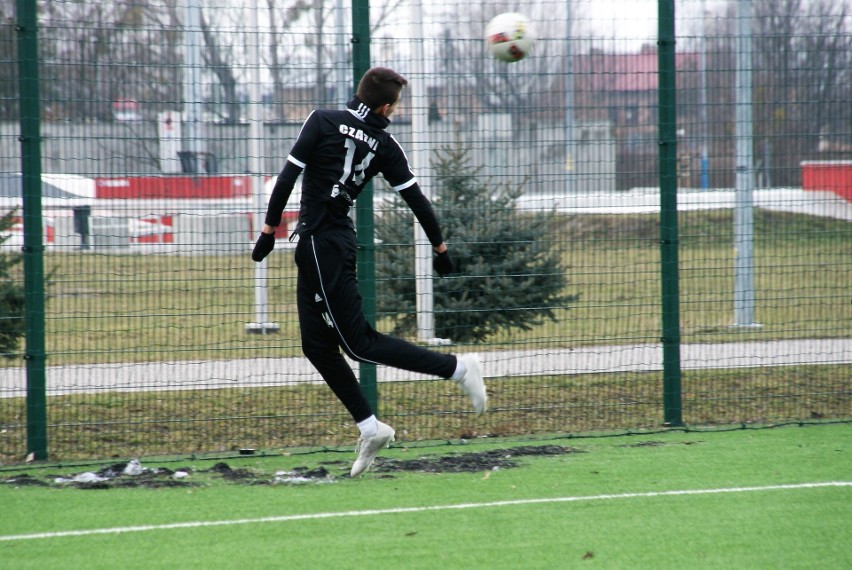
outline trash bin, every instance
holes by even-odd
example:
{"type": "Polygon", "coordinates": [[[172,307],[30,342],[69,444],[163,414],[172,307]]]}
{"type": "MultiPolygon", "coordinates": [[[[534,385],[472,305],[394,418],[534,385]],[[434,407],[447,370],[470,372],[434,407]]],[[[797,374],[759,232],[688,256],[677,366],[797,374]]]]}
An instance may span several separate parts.
{"type": "Polygon", "coordinates": [[[74,232],[80,235],[80,249],[89,249],[89,239],[90,231],[89,222],[91,214],[91,206],[77,206],[73,208],[74,232]]]}
{"type": "Polygon", "coordinates": [[[191,151],[178,151],[178,155],[181,165],[182,174],[199,174],[198,161],[198,154],[191,151]]]}

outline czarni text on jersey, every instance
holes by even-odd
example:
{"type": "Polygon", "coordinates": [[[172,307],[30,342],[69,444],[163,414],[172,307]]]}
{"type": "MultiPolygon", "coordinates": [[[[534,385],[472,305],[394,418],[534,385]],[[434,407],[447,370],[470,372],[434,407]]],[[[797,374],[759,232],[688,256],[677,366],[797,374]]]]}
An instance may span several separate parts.
{"type": "Polygon", "coordinates": [[[378,144],[378,140],[366,134],[360,129],[343,124],[339,125],[339,132],[344,135],[352,138],[356,140],[366,142],[373,151],[377,150],[378,144]]]}

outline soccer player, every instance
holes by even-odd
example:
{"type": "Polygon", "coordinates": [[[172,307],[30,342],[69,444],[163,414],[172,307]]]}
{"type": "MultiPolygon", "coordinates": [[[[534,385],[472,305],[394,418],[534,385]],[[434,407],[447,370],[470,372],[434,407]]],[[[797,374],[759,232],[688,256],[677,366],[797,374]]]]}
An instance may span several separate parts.
{"type": "Polygon", "coordinates": [[[366,320],[356,280],[356,234],[348,211],[368,180],[381,173],[393,189],[399,193],[422,226],[434,250],[433,268],[441,277],[455,270],[430,201],[422,194],[402,147],[386,130],[407,80],[391,69],[378,67],[368,70],[359,82],[357,93],[344,110],[313,110],[307,117],[272,191],[261,233],[252,252],[252,260],[260,262],[274,249],[276,228],[298,177],[304,172],[299,219],[294,233],[299,237],[294,256],[297,266],[297,303],[303,352],[350,414],[360,430],[358,456],[350,471],[354,478],[369,468],[381,448],[387,447],[394,438],[395,430],[377,419],[340,349],[356,361],[369,362],[454,380],[469,397],[476,412],[482,414],[488,405],[479,356],[442,354],[374,330],[366,320]]]}

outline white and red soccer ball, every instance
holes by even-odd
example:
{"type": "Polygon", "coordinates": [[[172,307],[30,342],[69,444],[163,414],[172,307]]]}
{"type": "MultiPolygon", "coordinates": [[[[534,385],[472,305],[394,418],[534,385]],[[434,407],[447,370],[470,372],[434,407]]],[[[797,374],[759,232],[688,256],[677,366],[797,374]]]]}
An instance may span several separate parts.
{"type": "Polygon", "coordinates": [[[485,37],[488,48],[492,55],[499,60],[506,62],[513,62],[521,60],[529,54],[532,49],[534,40],[533,30],[527,17],[522,14],[514,12],[507,12],[495,16],[487,25],[485,29],[485,37]]]}

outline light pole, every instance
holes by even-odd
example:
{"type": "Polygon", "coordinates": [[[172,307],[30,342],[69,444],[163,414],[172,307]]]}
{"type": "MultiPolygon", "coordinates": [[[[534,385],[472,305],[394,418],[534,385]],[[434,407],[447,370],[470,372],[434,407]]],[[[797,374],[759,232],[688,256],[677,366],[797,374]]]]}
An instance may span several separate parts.
{"type": "MultiPolygon", "coordinates": [[[[263,175],[263,140],[264,136],[263,125],[259,46],[260,37],[259,30],[257,0],[254,0],[249,19],[252,32],[249,42],[248,50],[250,71],[249,100],[249,169],[252,183],[253,221],[253,230],[256,235],[263,226],[266,203],[263,175]]],[[[246,332],[260,334],[279,332],[280,328],[278,324],[269,320],[268,297],[268,257],[254,265],[255,320],[245,325],[246,332]]]]}
{"type": "Polygon", "coordinates": [[[702,140],[701,145],[700,182],[701,189],[705,190],[709,188],[708,120],[707,115],[707,92],[706,69],[707,64],[706,59],[707,44],[706,23],[706,5],[705,0],[702,0],[701,11],[701,41],[700,64],[701,94],[701,136],[702,140]]]}
{"type": "Polygon", "coordinates": [[[575,192],[575,173],[576,167],[574,153],[574,116],[573,112],[574,104],[573,70],[572,55],[572,0],[566,0],[565,63],[565,72],[564,76],[565,86],[565,143],[566,157],[565,168],[566,194],[571,194],[575,192]]]}
{"type": "Polygon", "coordinates": [[[737,0],[736,72],[735,77],[736,102],[735,107],[735,194],[734,227],[735,262],[734,291],[734,327],[756,327],[755,314],[753,199],[754,180],[752,90],[753,59],[752,54],[753,6],[751,0],[737,0]]]}
{"type": "MultiPolygon", "coordinates": [[[[417,179],[423,193],[431,202],[432,197],[430,166],[429,161],[430,131],[428,125],[428,102],[426,80],[426,75],[423,68],[425,59],[423,47],[423,16],[421,0],[413,0],[410,5],[411,25],[411,75],[410,102],[412,121],[412,161],[417,173],[417,179]]],[[[442,339],[437,339],[435,333],[433,276],[432,271],[432,248],[421,226],[414,220],[416,306],[418,338],[422,341],[432,344],[441,344],[447,342],[442,339]]]]}
{"type": "Polygon", "coordinates": [[[183,32],[184,50],[185,48],[183,93],[184,99],[184,158],[190,174],[202,173],[202,160],[204,149],[201,120],[201,109],[202,105],[200,92],[201,78],[201,45],[202,41],[201,20],[201,7],[200,0],[187,0],[185,7],[185,23],[183,32]]]}

